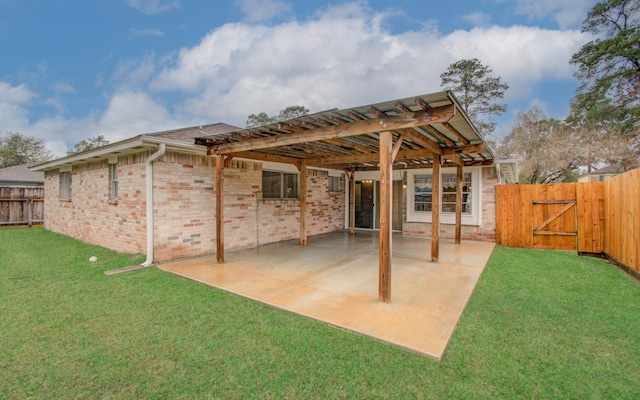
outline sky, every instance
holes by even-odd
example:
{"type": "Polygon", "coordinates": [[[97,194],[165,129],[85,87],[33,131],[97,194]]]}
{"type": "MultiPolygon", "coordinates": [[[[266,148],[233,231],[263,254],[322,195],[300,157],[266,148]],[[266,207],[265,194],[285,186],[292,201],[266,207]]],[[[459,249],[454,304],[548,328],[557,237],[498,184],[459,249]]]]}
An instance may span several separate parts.
{"type": "Polygon", "coordinates": [[[461,59],[477,58],[510,86],[501,102],[508,106],[508,111],[496,120],[498,138],[510,132],[516,113],[537,105],[551,118],[564,118],[578,83],[574,77],[575,67],[569,64],[570,56],[592,38],[581,31],[581,24],[596,0],[471,0],[441,1],[413,0],[337,0],[333,1],[239,0],[194,1],[190,0],[0,0],[0,137],[12,132],[42,139],[53,155],[62,156],[78,141],[101,134],[111,143],[145,133],[220,122],[243,127],[249,114],[264,112],[273,115],[289,105],[304,105],[313,112],[357,106],[440,91],[440,76],[450,64],[461,59]]]}

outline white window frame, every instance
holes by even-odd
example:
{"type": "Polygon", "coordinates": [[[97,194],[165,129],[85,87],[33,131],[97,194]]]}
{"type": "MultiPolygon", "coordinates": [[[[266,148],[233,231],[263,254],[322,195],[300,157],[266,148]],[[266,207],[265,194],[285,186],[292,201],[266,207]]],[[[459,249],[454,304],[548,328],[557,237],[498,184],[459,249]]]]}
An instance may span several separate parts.
{"type": "Polygon", "coordinates": [[[329,175],[328,178],[328,188],[329,192],[341,192],[342,190],[342,177],[340,176],[333,176],[329,175]],[[337,183],[337,189],[336,186],[336,181],[337,183]]]}
{"type": "Polygon", "coordinates": [[[59,198],[64,199],[71,199],[72,191],[72,175],[71,171],[61,171],[59,174],[59,198]]]}
{"type": "Polygon", "coordinates": [[[262,177],[261,184],[263,185],[264,174],[265,172],[276,173],[280,173],[280,197],[267,197],[263,186],[262,188],[262,194],[263,200],[300,200],[300,177],[299,173],[296,173],[287,171],[267,169],[263,169],[262,173],[262,177]],[[295,190],[296,192],[294,197],[284,197],[285,183],[285,175],[290,175],[295,176],[296,181],[296,185],[295,190]]]}
{"type": "Polygon", "coordinates": [[[117,201],[118,197],[118,173],[117,169],[118,165],[115,163],[108,163],[109,173],[109,200],[113,201],[117,201]]]}
{"type": "MultiPolygon", "coordinates": [[[[481,205],[482,181],[482,167],[468,167],[464,168],[464,173],[471,173],[471,213],[462,213],[462,225],[481,225],[482,203],[481,205]]],[[[416,169],[407,171],[407,222],[423,222],[430,223],[432,220],[432,211],[415,211],[415,183],[415,177],[421,175],[432,175],[432,169],[416,169]]],[[[444,224],[455,224],[455,213],[440,211],[440,222],[444,224]]],[[[441,173],[456,174],[456,168],[442,168],[441,173]]],[[[440,190],[441,200],[443,192],[441,186],[440,190]]]]}

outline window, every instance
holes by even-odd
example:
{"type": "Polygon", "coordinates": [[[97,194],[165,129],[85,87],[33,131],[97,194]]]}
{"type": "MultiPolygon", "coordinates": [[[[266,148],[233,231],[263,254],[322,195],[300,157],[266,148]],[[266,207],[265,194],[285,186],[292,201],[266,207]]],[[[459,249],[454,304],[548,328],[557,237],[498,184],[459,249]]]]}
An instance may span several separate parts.
{"type": "MultiPolygon", "coordinates": [[[[425,211],[432,211],[432,175],[414,175],[414,211],[418,212],[425,211]]],[[[441,176],[441,211],[444,213],[455,213],[456,205],[456,174],[444,173],[441,176]]],[[[463,174],[462,191],[462,213],[471,214],[471,173],[469,172],[463,174]]]]}
{"type": "Polygon", "coordinates": [[[263,170],[262,177],[262,190],[264,199],[296,199],[299,197],[298,174],[279,171],[275,171],[263,170]]]}
{"type": "Polygon", "coordinates": [[[328,179],[329,179],[328,184],[329,182],[329,191],[332,192],[340,192],[341,190],[341,177],[333,176],[329,176],[328,179]]]}
{"type": "Polygon", "coordinates": [[[60,191],[59,196],[60,198],[69,199],[71,198],[71,172],[60,172],[60,191]]]}
{"type": "MultiPolygon", "coordinates": [[[[407,170],[406,182],[407,186],[406,210],[407,222],[419,222],[430,223],[432,219],[432,169],[427,169],[415,170],[407,170]]],[[[482,225],[482,198],[483,186],[482,175],[483,167],[477,166],[464,168],[462,187],[463,191],[462,202],[462,225],[482,225]]],[[[457,168],[443,168],[441,175],[441,188],[440,203],[441,207],[440,222],[444,224],[455,224],[455,218],[456,169],[457,168]]]]}
{"type": "Polygon", "coordinates": [[[117,200],[118,192],[118,185],[117,168],[117,164],[108,164],[109,166],[109,189],[110,187],[109,196],[109,200],[117,200]]]}

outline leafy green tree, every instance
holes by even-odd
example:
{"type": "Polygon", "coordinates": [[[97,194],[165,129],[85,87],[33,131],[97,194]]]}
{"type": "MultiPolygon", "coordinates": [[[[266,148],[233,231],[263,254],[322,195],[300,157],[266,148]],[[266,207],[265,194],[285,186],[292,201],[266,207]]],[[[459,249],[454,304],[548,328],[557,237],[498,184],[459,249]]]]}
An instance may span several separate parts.
{"type": "Polygon", "coordinates": [[[250,114],[247,119],[246,124],[246,128],[255,127],[264,125],[269,124],[275,122],[282,121],[295,118],[306,115],[308,114],[310,110],[303,106],[297,105],[292,105],[294,106],[289,106],[281,110],[278,115],[270,116],[266,113],[262,112],[258,114],[250,114]]]}
{"type": "Polygon", "coordinates": [[[491,76],[492,71],[489,67],[484,65],[477,58],[460,60],[450,65],[446,71],[440,75],[441,81],[441,86],[445,89],[453,91],[467,114],[482,134],[490,135],[495,130],[495,122],[491,121],[491,117],[504,113],[507,109],[507,104],[499,104],[494,101],[504,97],[504,93],[510,87],[499,77],[491,76]]]}
{"type": "Polygon", "coordinates": [[[572,110],[568,121],[582,131],[584,143],[594,142],[598,146],[592,146],[592,162],[619,166],[626,168],[636,165],[640,160],[640,137],[638,133],[640,122],[640,0],[607,0],[598,3],[590,10],[583,24],[582,31],[593,34],[595,39],[583,45],[579,51],[572,56],[570,62],[579,68],[575,75],[581,82],[572,101],[572,110]]]}
{"type": "Polygon", "coordinates": [[[583,23],[582,31],[593,34],[595,39],[583,45],[579,51],[572,56],[570,62],[579,68],[575,75],[581,82],[573,102],[573,106],[577,113],[606,114],[615,109],[624,109],[627,113],[624,118],[639,118],[640,80],[640,0],[607,0],[598,3],[591,9],[583,23]],[[602,101],[608,99],[608,107],[603,107],[602,101]]]}
{"type": "Polygon", "coordinates": [[[75,144],[72,150],[66,152],[68,156],[74,154],[79,153],[93,149],[107,145],[109,141],[105,139],[103,135],[98,135],[93,137],[86,139],[80,141],[75,144]]]}
{"type": "Polygon", "coordinates": [[[28,137],[18,133],[9,132],[4,138],[0,136],[0,168],[2,168],[39,161],[46,161],[52,159],[53,155],[46,147],[43,140],[33,137],[28,137]]]}

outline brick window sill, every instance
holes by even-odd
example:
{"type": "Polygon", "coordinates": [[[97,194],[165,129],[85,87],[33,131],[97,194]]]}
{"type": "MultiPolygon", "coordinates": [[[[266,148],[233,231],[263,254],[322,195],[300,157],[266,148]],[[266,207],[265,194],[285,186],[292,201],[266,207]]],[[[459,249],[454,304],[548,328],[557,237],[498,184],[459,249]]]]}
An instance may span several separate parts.
{"type": "Polygon", "coordinates": [[[116,205],[118,204],[118,200],[115,200],[111,199],[113,200],[108,200],[108,204],[112,205],[116,205]]]}
{"type": "Polygon", "coordinates": [[[58,201],[61,202],[71,202],[71,198],[58,198],[58,201]]]}

